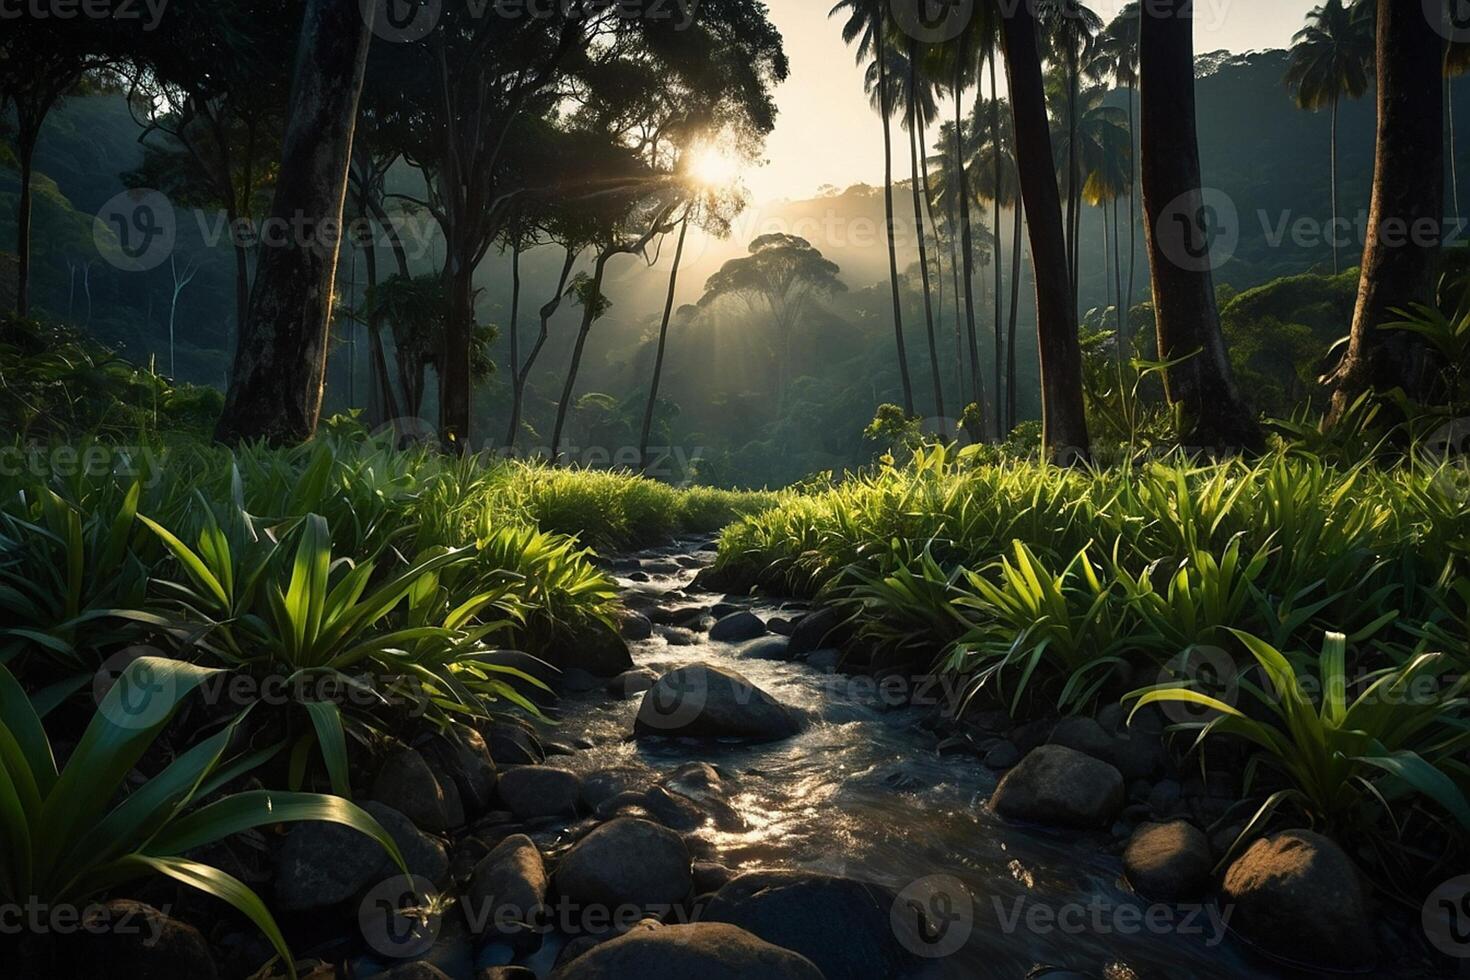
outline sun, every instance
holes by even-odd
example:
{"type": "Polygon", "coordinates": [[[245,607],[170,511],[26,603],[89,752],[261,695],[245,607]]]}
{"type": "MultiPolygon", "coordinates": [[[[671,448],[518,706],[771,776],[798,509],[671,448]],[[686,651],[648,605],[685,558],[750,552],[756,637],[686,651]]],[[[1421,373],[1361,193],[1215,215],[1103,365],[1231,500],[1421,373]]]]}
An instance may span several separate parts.
{"type": "Polygon", "coordinates": [[[719,147],[711,144],[694,149],[689,168],[689,172],[692,178],[702,184],[713,187],[729,185],[735,182],[740,175],[742,169],[740,161],[719,147]]]}

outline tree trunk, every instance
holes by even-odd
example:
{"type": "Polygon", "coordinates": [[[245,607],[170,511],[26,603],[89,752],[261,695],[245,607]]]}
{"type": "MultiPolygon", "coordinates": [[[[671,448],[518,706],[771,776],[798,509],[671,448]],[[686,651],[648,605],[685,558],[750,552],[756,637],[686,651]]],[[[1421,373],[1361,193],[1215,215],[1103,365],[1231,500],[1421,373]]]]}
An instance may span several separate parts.
{"type": "Polygon", "coordinates": [[[1208,230],[1196,227],[1206,212],[1201,186],[1194,89],[1193,24],[1190,0],[1155,0],[1155,5],[1142,11],[1140,52],[1142,172],[1160,359],[1181,361],[1166,371],[1165,385],[1168,401],[1182,407],[1184,445],[1214,453],[1261,448],[1264,440],[1254,418],[1239,395],[1220,330],[1209,251],[1208,230]]]}
{"type": "Polygon", "coordinates": [[[1068,150],[1066,155],[1067,175],[1067,210],[1069,253],[1069,270],[1074,308],[1074,315],[1080,316],[1080,228],[1081,206],[1079,188],[1079,165],[1078,156],[1079,122],[1077,109],[1080,98],[1080,72],[1075,51],[1068,51],[1068,95],[1067,110],[1068,132],[1068,150]]]}
{"type": "Polygon", "coordinates": [[[537,338],[520,368],[513,386],[513,398],[506,440],[507,448],[513,451],[519,437],[519,428],[524,405],[524,396],[530,373],[549,335],[549,323],[559,309],[578,251],[572,247],[566,247],[564,262],[553,297],[539,309],[539,328],[537,338]]]}
{"type": "Polygon", "coordinates": [[[1006,349],[1007,353],[1006,383],[1007,387],[1007,424],[1005,437],[1017,426],[1017,348],[1016,343],[1023,262],[1023,230],[1024,208],[1021,202],[1017,201],[1014,208],[1013,227],[1011,295],[1006,349]]]}
{"type": "Polygon", "coordinates": [[[559,461],[562,434],[573,394],[580,365],[601,296],[601,287],[604,277],[606,265],[613,253],[606,252],[599,254],[595,261],[590,290],[584,299],[584,307],[580,329],[574,347],[563,390],[558,406],[550,447],[550,461],[554,464],[559,461]]]}
{"type": "Polygon", "coordinates": [[[994,405],[994,423],[997,441],[1005,440],[1002,382],[1003,345],[1002,341],[1003,299],[1003,275],[1001,259],[1003,178],[1000,133],[1000,110],[996,60],[998,55],[992,50],[989,67],[992,99],[990,125],[994,161],[993,186],[994,211],[992,225],[994,248],[994,321],[993,325],[994,343],[993,397],[994,405]]]}
{"type": "MultiPolygon", "coordinates": [[[[911,192],[920,268],[935,413],[935,418],[945,418],[945,409],[939,356],[935,328],[930,276],[921,197],[918,142],[917,130],[921,124],[916,110],[915,89],[918,80],[915,64],[917,45],[911,40],[909,46],[909,64],[910,68],[908,110],[908,123],[911,163],[911,192]]],[[[948,426],[941,422],[940,438],[947,439],[948,426]]]]}
{"type": "Polygon", "coordinates": [[[1423,344],[1405,331],[1380,331],[1380,326],[1395,319],[1394,310],[1433,301],[1442,228],[1444,197],[1443,90],[1440,81],[1443,38],[1417,5],[1379,0],[1377,11],[1377,142],[1368,238],[1363,259],[1357,304],[1347,353],[1335,374],[1330,423],[1338,420],[1346,408],[1368,390],[1384,393],[1399,387],[1413,400],[1424,402],[1430,395],[1430,374],[1423,344]]]}
{"type": "Polygon", "coordinates": [[[215,437],[223,443],[262,439],[278,444],[299,442],[314,435],[322,403],[327,341],[350,153],[369,43],[370,18],[363,17],[357,5],[336,0],[309,0],[302,25],[272,216],[293,232],[286,242],[265,245],[259,261],[248,317],[242,326],[225,407],[215,437]],[[301,241],[295,240],[296,221],[311,225],[301,241]]]}
{"type": "Polygon", "coordinates": [[[17,244],[18,274],[16,298],[16,313],[23,318],[29,315],[29,287],[31,256],[30,240],[31,236],[33,163],[35,139],[22,139],[18,148],[20,160],[20,194],[17,206],[17,244]]]}
{"type": "Polygon", "coordinates": [[[1134,83],[1130,81],[1129,90],[1129,136],[1130,144],[1129,177],[1130,259],[1125,300],[1125,317],[1131,314],[1132,301],[1136,279],[1137,232],[1139,220],[1138,156],[1139,152],[1135,110],[1136,90],[1134,83]]]}
{"type": "MultiPolygon", "coordinates": [[[[976,405],[977,411],[983,411],[984,403],[981,387],[981,379],[973,284],[974,274],[973,236],[969,208],[970,191],[968,183],[968,170],[964,154],[961,69],[955,66],[955,155],[961,227],[962,274],[966,330],[970,365],[970,404],[976,405]]],[[[978,440],[983,437],[983,426],[981,431],[972,432],[971,437],[978,440]]]]}
{"type": "Polygon", "coordinates": [[[911,418],[914,414],[914,405],[903,330],[898,268],[894,236],[895,228],[893,193],[892,145],[886,62],[886,48],[880,27],[877,50],[879,77],[880,111],[882,121],[885,164],[884,192],[885,196],[886,234],[890,273],[894,327],[905,414],[911,418]]]}
{"type": "Polygon", "coordinates": [[[1335,96],[1331,103],[1331,129],[1330,142],[1331,164],[1330,168],[1332,225],[1331,238],[1334,275],[1341,272],[1339,255],[1338,228],[1339,202],[1338,197],[1338,133],[1339,101],[1335,96]]]}
{"type": "MultiPolygon", "coordinates": [[[[519,311],[521,291],[521,274],[520,270],[521,248],[518,240],[512,246],[512,296],[509,332],[509,354],[513,404],[520,401],[519,311]]],[[[506,452],[509,456],[513,450],[514,428],[511,428],[506,443],[506,452]]]]}
{"type": "MultiPolygon", "coordinates": [[[[401,417],[391,381],[382,335],[383,327],[380,316],[375,313],[369,320],[368,329],[372,361],[373,384],[379,417],[373,419],[374,423],[380,425],[401,417]]],[[[369,233],[365,238],[364,247],[367,280],[369,291],[375,290],[378,283],[376,246],[369,227],[369,233]]]]}
{"type": "Polygon", "coordinates": [[[1034,12],[1023,2],[1003,17],[1003,38],[1014,119],[1015,149],[1023,202],[1028,218],[1037,296],[1037,323],[1042,395],[1043,441],[1050,459],[1064,465],[1086,460],[1089,452],[1076,307],[1069,277],[1068,249],[1054,165],[1034,12]]]}
{"type": "Polygon", "coordinates": [[[640,433],[639,451],[640,469],[646,471],[649,465],[648,447],[666,349],[667,336],[674,305],[678,276],[687,233],[688,221],[687,215],[681,223],[661,323],[651,384],[640,433]]]}

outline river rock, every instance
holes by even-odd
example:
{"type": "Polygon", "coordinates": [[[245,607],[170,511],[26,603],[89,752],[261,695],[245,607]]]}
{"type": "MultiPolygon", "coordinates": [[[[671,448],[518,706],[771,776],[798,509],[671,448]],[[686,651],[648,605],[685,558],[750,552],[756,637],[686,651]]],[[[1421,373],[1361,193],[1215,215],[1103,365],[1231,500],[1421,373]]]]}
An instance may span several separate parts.
{"type": "Polygon", "coordinates": [[[840,632],[845,618],[838,609],[831,607],[824,607],[801,617],[794,622],[791,634],[791,656],[797,656],[824,648],[840,646],[840,632]]]}
{"type": "Polygon", "coordinates": [[[476,865],[464,895],[464,906],[471,928],[479,927],[483,933],[514,937],[524,931],[523,926],[537,922],[542,915],[548,884],[548,876],[540,853],[534,842],[525,834],[517,834],[506,838],[476,865]]]}
{"type": "Polygon", "coordinates": [[[740,674],[705,664],[695,664],[666,673],[644,696],[635,722],[634,735],[688,736],[713,738],[736,737],[760,741],[779,739],[795,735],[802,727],[798,716],[740,674]]]}
{"type": "Polygon", "coordinates": [[[372,789],[373,799],[402,813],[424,830],[434,833],[442,833],[464,824],[465,814],[457,788],[451,779],[442,784],[421,754],[412,748],[403,747],[388,753],[379,767],[372,789]]]}
{"type": "Polygon", "coordinates": [[[611,696],[625,701],[641,695],[654,686],[659,676],[649,668],[636,668],[619,675],[606,685],[605,691],[611,696]]]}
{"type": "Polygon", "coordinates": [[[686,899],[692,888],[691,858],[683,839],[672,830],[647,820],[622,816],[596,828],[564,855],[554,874],[556,890],[570,901],[583,907],[597,906],[610,911],[622,906],[671,906],[686,899]]]}
{"type": "Polygon", "coordinates": [[[650,778],[644,770],[631,767],[609,767],[591,772],[582,777],[581,789],[582,801],[586,809],[595,811],[603,802],[622,793],[634,790],[642,790],[650,778]]]}
{"type": "Polygon", "coordinates": [[[1124,785],[1122,776],[1113,766],[1065,746],[1050,744],[1033,749],[1000,781],[991,799],[991,808],[1004,817],[1051,825],[1084,828],[1097,828],[1110,826],[1124,804],[1124,785]]]}
{"type": "Polygon", "coordinates": [[[1007,770],[1015,766],[1021,760],[1021,754],[1017,747],[1009,741],[1003,740],[988,748],[983,758],[983,764],[988,768],[999,771],[1007,770]]]}
{"type": "Polygon", "coordinates": [[[637,611],[625,609],[619,613],[618,620],[620,633],[623,638],[630,641],[639,641],[649,639],[653,632],[653,624],[649,617],[637,611]]]}
{"type": "Polygon", "coordinates": [[[765,942],[745,931],[726,924],[705,922],[648,930],[636,929],[621,937],[597,945],[552,974],[555,980],[688,980],[691,976],[703,980],[823,980],[823,974],[811,961],[793,952],[765,942]]]}
{"type": "MultiPolygon", "coordinates": [[[[282,911],[302,911],[325,908],[352,900],[364,890],[398,871],[394,863],[378,842],[356,830],[338,823],[323,821],[309,821],[292,824],[275,858],[275,902],[282,911]]],[[[444,844],[420,831],[405,815],[381,803],[371,800],[360,805],[384,828],[397,845],[411,873],[437,883],[443,880],[449,867],[444,844]]]]}
{"type": "Polygon", "coordinates": [[[547,766],[519,766],[507,770],[501,775],[498,786],[499,797],[509,811],[522,820],[575,814],[578,801],[581,797],[581,780],[575,773],[547,766]]]}
{"type": "MultiPolygon", "coordinates": [[[[171,917],[149,905],[125,899],[116,899],[85,908],[80,926],[59,944],[62,959],[70,967],[56,975],[104,977],[135,977],[153,980],[214,980],[218,975],[207,941],[194,926],[171,917]]],[[[25,967],[12,961],[11,969],[20,969],[13,976],[26,976],[25,967]]]]}
{"type": "Polygon", "coordinates": [[[834,649],[818,649],[806,655],[805,663],[813,669],[829,673],[834,672],[842,661],[842,654],[840,650],[834,649]]]}
{"type": "Polygon", "coordinates": [[[436,736],[419,749],[442,785],[446,778],[453,781],[469,818],[488,811],[493,802],[498,772],[486,742],[479,732],[466,726],[455,726],[450,732],[436,736]]]}
{"type": "Polygon", "coordinates": [[[536,735],[524,726],[510,722],[498,722],[487,725],[481,729],[493,760],[500,766],[538,764],[544,761],[545,753],[536,735]]]}
{"type": "Polygon", "coordinates": [[[1335,969],[1359,970],[1371,967],[1376,959],[1374,932],[1358,873],[1350,858],[1333,841],[1307,830],[1286,830],[1255,841],[1227,870],[1222,887],[1222,904],[1235,907],[1231,927],[1272,954],[1335,969]]]}
{"type": "Polygon", "coordinates": [[[796,952],[810,960],[828,980],[877,980],[912,976],[920,964],[900,943],[890,920],[896,895],[884,887],[847,878],[809,872],[789,871],[756,871],[740,874],[719,889],[704,911],[701,921],[730,923],[770,943],[796,952]]]}
{"type": "Polygon", "coordinates": [[[536,973],[524,966],[516,965],[498,965],[482,967],[475,973],[475,980],[536,980],[536,973]]]}
{"type": "Polygon", "coordinates": [[[759,638],[743,643],[738,651],[743,658],[762,660],[785,661],[790,659],[789,648],[790,642],[787,637],[776,635],[772,635],[759,638]]]}
{"type": "Polygon", "coordinates": [[[768,632],[765,623],[758,616],[748,611],[738,611],[720,618],[709,630],[709,636],[711,640],[723,642],[740,642],[764,635],[768,632]]]}
{"type": "Polygon", "coordinates": [[[1188,822],[1180,820],[1163,824],[1145,823],[1139,826],[1129,841],[1123,856],[1125,873],[1129,881],[1140,895],[1153,900],[1176,902],[1197,898],[1209,890],[1212,878],[1213,862],[1209,840],[1203,832],[1188,822]]]}
{"type": "Polygon", "coordinates": [[[653,786],[643,794],[642,807],[660,823],[671,829],[682,832],[692,831],[704,825],[707,820],[707,816],[697,803],[682,794],[671,792],[663,786],[653,786]]]}
{"type": "Polygon", "coordinates": [[[542,658],[562,672],[572,668],[580,668],[602,678],[610,678],[634,667],[627,641],[618,630],[596,620],[579,627],[574,633],[569,629],[560,631],[542,653],[542,658]]]}

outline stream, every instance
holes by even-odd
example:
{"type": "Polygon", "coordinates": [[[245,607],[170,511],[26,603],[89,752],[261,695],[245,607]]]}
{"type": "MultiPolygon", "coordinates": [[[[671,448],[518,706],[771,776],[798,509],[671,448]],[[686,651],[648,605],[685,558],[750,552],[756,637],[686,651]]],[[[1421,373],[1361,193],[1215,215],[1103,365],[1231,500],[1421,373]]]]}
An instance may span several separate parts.
{"type": "MultiPolygon", "coordinates": [[[[687,762],[707,762],[734,776],[738,787],[730,800],[749,827],[742,831],[700,830],[716,860],[738,871],[759,867],[801,868],[878,882],[936,909],[956,933],[940,940],[949,947],[964,943],[950,955],[931,960],[933,977],[1065,977],[1216,978],[1301,976],[1265,962],[1224,931],[1212,904],[1166,921],[1165,910],[1136,897],[1121,880],[1121,860],[1107,851],[1109,837],[1009,825],[984,809],[998,777],[972,757],[939,755],[934,734],[922,727],[925,709],[890,704],[869,680],[828,673],[802,663],[743,658],[739,645],[712,641],[703,633],[675,631],[673,644],[657,627],[652,638],[631,644],[635,664],[658,672],[700,661],[738,671],[775,698],[807,713],[812,722],[796,737],[763,744],[675,739],[628,740],[640,700],[617,701],[600,692],[564,697],[554,739],[592,745],[555,762],[583,774],[609,767],[633,767],[664,775],[687,762]]],[[[709,538],[639,553],[637,570],[625,559],[616,572],[630,608],[712,606],[726,597],[688,589],[699,568],[715,558],[709,538]]],[[[744,603],[761,618],[797,615],[790,603],[762,597],[744,603]]]]}

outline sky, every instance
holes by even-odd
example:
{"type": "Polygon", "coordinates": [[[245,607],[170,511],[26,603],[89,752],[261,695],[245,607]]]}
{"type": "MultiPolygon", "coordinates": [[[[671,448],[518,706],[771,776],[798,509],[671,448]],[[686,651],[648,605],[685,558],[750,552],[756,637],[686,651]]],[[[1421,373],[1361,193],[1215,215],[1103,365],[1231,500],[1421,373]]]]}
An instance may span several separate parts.
{"type": "MultiPolygon", "coordinates": [[[[782,33],[791,65],[790,77],[776,93],[781,116],[766,145],[766,165],[744,175],[754,203],[811,197],[822,184],[844,187],[861,182],[880,184],[882,177],[882,148],[877,117],[868,106],[861,71],[855,64],[852,51],[841,43],[841,20],[826,16],[835,0],[767,0],[773,21],[782,33]]],[[[1235,52],[1286,47],[1317,0],[1196,0],[1196,49],[1199,53],[1223,49],[1235,52]]],[[[1088,5],[1107,22],[1124,6],[1127,0],[1095,0],[1088,5]]]]}

